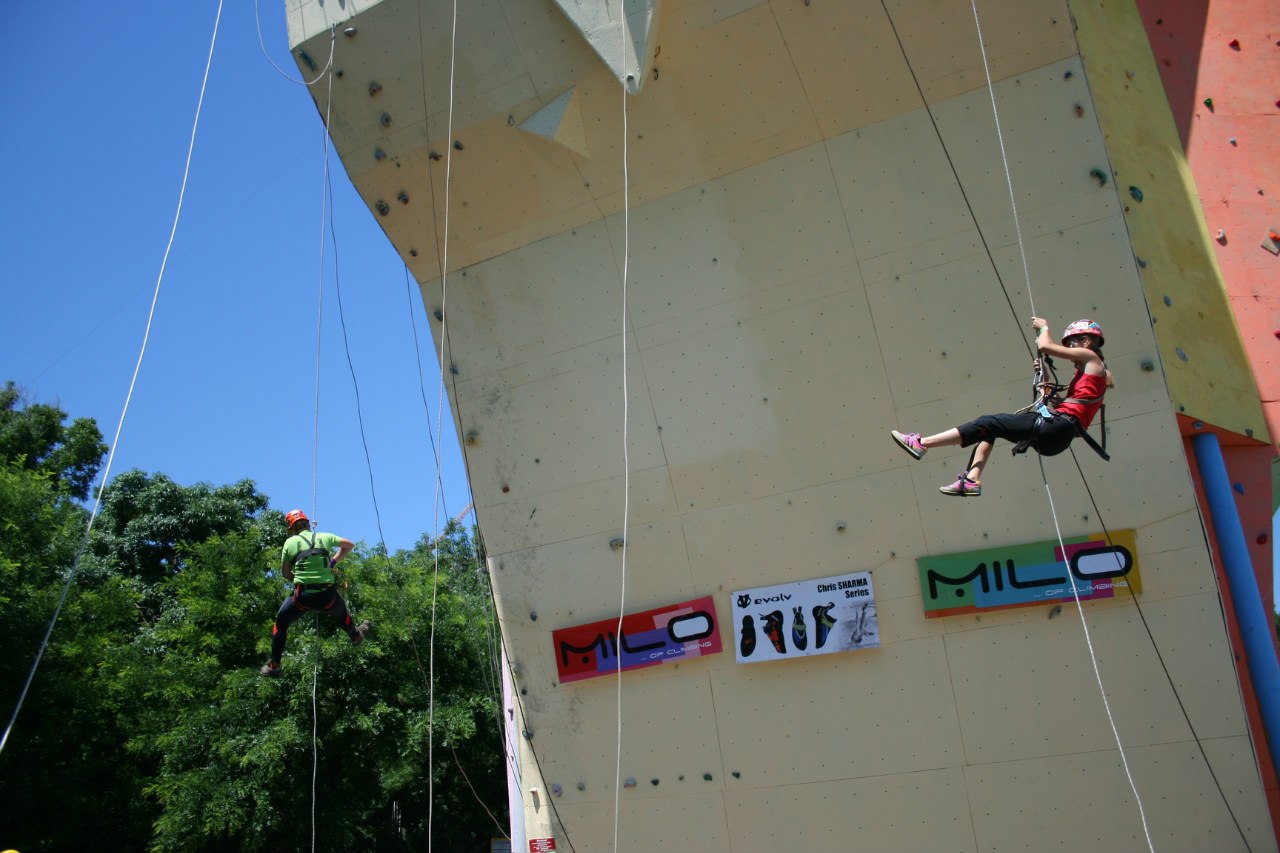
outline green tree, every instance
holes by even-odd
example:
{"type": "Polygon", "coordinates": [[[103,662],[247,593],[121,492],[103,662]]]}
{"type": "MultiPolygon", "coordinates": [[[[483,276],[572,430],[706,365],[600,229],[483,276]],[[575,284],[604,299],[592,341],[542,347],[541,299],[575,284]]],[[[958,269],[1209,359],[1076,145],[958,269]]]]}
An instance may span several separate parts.
{"type": "Polygon", "coordinates": [[[309,847],[312,761],[317,760],[316,808],[317,836],[328,849],[409,850],[426,846],[428,743],[432,746],[433,841],[440,849],[481,851],[505,823],[505,794],[497,696],[490,647],[492,624],[480,592],[484,585],[475,564],[461,565],[459,556],[476,557],[470,538],[455,528],[445,539],[438,579],[429,546],[385,556],[362,547],[347,560],[348,601],[358,618],[372,618],[375,634],[356,649],[330,620],[302,620],[291,631],[281,680],[262,680],[255,671],[267,652],[269,623],[283,590],[260,566],[249,578],[240,567],[253,564],[254,542],[214,540],[188,553],[189,569],[169,579],[175,605],[150,628],[145,658],[164,673],[155,679],[145,665],[136,670],[144,682],[161,681],[174,710],[156,715],[173,721],[168,730],[133,741],[129,748],[152,754],[161,768],[149,790],[163,808],[155,829],[153,850],[300,850],[309,847]],[[436,591],[435,682],[434,708],[429,697],[431,590],[436,591]],[[258,624],[257,635],[239,631],[228,645],[210,638],[237,622],[258,624]],[[312,700],[318,733],[312,742],[312,700]],[[496,811],[497,826],[480,801],[496,811]]]}
{"type": "Polygon", "coordinates": [[[95,421],[90,418],[78,418],[66,426],[67,415],[59,406],[27,402],[23,393],[11,380],[0,391],[0,462],[15,463],[27,470],[42,472],[51,476],[55,486],[64,486],[68,494],[79,499],[85,499],[107,449],[95,421]]]}

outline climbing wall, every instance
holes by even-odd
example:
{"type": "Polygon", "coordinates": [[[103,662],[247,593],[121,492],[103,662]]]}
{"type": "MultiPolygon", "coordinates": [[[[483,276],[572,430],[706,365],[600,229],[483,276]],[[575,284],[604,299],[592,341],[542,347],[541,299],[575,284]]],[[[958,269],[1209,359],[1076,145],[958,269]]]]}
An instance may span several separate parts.
{"type": "MultiPolygon", "coordinates": [[[[512,787],[516,849],[611,850],[638,850],[876,849],[1147,849],[1256,850],[1275,847],[1164,364],[1116,181],[1070,8],[1053,0],[990,0],[979,4],[986,64],[971,6],[962,0],[674,0],[627,3],[627,27],[609,22],[610,4],[483,0],[459,4],[455,43],[449,4],[291,2],[293,51],[304,71],[335,51],[332,134],[350,175],[420,283],[437,342],[445,340],[450,401],[464,445],[512,676],[508,716],[518,746],[512,787]],[[979,499],[948,499],[936,491],[962,468],[968,451],[937,450],[915,463],[889,441],[890,427],[931,431],[1026,403],[1030,373],[1029,321],[1033,311],[1060,327],[1084,315],[1102,322],[1117,383],[1106,408],[1110,465],[1079,447],[1040,465],[998,449],[979,499]],[[919,560],[961,554],[994,562],[1015,547],[1056,540],[1055,521],[1066,539],[1130,529],[1142,586],[1077,605],[1057,602],[928,618],[919,560]],[[875,627],[846,652],[808,655],[744,656],[742,615],[766,616],[782,586],[869,572],[875,627]],[[564,631],[642,613],[658,637],[705,612],[721,649],[686,645],[666,663],[593,678],[564,678],[564,631]]],[[[628,626],[633,648],[653,639],[628,626]]],[[[328,86],[312,86],[323,113],[328,86]]]]}

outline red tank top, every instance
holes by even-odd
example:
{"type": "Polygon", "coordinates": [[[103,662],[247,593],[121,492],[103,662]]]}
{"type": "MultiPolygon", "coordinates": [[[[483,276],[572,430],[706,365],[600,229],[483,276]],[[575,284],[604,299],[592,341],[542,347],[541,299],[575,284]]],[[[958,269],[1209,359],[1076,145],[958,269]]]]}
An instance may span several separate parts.
{"type": "Polygon", "coordinates": [[[1065,402],[1056,406],[1056,413],[1073,415],[1083,428],[1088,428],[1101,405],[1107,387],[1105,374],[1095,375],[1088,374],[1078,370],[1066,389],[1064,399],[1077,398],[1096,398],[1096,402],[1087,404],[1065,402]]]}

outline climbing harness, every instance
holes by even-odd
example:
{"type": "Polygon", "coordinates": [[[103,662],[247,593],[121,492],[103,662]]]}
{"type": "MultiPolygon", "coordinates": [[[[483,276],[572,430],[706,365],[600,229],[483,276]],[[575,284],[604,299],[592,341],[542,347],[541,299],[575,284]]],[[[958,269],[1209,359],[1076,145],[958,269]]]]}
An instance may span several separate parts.
{"type": "MultiPolygon", "coordinates": [[[[1074,435],[1080,437],[1105,461],[1111,461],[1106,449],[1105,402],[1098,408],[1103,439],[1100,445],[1074,416],[1056,411],[1063,404],[1093,405],[1102,401],[1102,396],[1090,397],[1073,396],[1064,399],[1059,397],[1069,387],[1058,383],[1051,358],[1042,355],[1035,373],[1034,388],[1038,395],[1034,402],[1018,410],[1013,414],[1023,414],[1034,412],[1038,415],[1031,436],[1015,444],[1012,450],[1013,455],[1023,454],[1029,449],[1035,449],[1041,456],[1052,456],[1062,452],[1068,446],[1040,448],[1039,441],[1057,418],[1070,421],[1074,435]]],[[[971,453],[970,468],[973,457],[971,453]]]]}

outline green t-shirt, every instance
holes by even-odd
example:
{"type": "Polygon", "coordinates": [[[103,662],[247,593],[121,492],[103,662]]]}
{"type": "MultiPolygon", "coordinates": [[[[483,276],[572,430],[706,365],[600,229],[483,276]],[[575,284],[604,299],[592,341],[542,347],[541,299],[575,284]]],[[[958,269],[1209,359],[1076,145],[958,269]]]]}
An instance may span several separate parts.
{"type": "Polygon", "coordinates": [[[285,563],[293,562],[294,582],[301,584],[314,584],[333,583],[335,579],[328,563],[333,549],[339,547],[342,537],[332,533],[305,531],[287,539],[282,548],[281,560],[285,563]],[[298,554],[315,548],[323,549],[326,554],[313,554],[301,560],[297,560],[298,554]]]}

